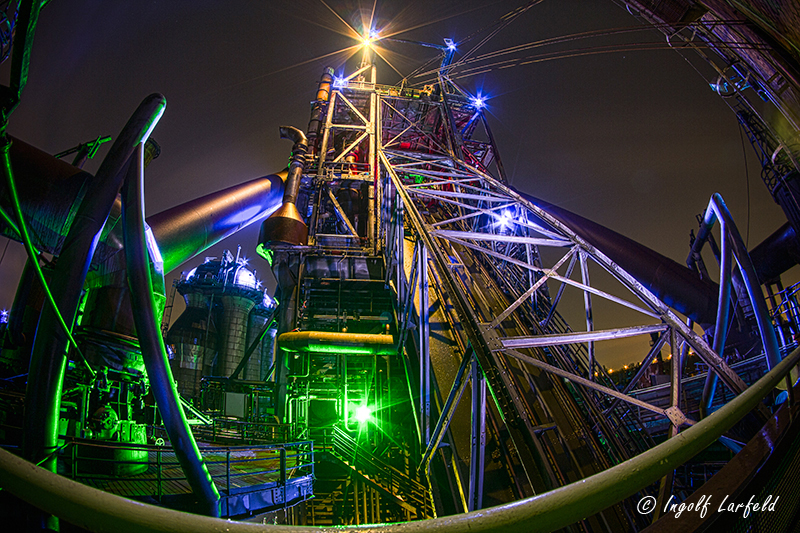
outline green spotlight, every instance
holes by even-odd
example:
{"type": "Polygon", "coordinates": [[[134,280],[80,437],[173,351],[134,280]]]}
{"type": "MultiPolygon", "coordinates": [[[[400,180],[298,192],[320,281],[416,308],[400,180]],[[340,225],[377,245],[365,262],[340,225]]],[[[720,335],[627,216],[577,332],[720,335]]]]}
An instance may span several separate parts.
{"type": "Polygon", "coordinates": [[[372,409],[370,407],[362,405],[355,409],[354,416],[358,423],[361,424],[368,422],[371,418],[372,413],[372,409]]]}

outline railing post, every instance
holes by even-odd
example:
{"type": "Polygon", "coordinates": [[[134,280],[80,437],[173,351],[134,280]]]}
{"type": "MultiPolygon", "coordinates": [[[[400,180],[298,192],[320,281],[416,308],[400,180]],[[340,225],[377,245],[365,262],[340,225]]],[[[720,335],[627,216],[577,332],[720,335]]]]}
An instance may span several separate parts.
{"type": "Polygon", "coordinates": [[[279,482],[280,486],[285,490],[286,483],[287,479],[286,472],[286,452],[285,447],[282,446],[279,450],[280,456],[280,478],[279,482]]]}
{"type": "Polygon", "coordinates": [[[227,449],[226,454],[226,497],[230,495],[230,453],[231,455],[230,449],[227,449]]]}
{"type": "Polygon", "coordinates": [[[71,467],[72,475],[72,479],[77,479],[77,461],[78,457],[77,450],[77,443],[74,441],[72,441],[71,448],[71,461],[72,465],[71,467]]]}
{"type": "Polygon", "coordinates": [[[162,499],[162,466],[161,447],[159,446],[156,451],[157,453],[157,499],[160,503],[162,499]]]}

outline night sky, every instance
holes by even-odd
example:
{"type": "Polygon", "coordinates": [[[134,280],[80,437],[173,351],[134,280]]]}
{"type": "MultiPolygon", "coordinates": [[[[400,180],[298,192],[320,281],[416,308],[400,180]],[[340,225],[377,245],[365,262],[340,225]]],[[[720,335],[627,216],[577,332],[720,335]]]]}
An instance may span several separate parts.
{"type": "MultiPolygon", "coordinates": [[[[344,70],[346,54],[327,55],[357,44],[331,9],[359,30],[362,16],[369,20],[372,3],[350,1],[236,2],[232,1],[85,2],[56,0],[43,9],[35,37],[29,81],[9,126],[9,133],[53,154],[102,135],[116,136],[140,101],[153,91],[166,95],[167,109],[153,134],[163,153],[147,170],[146,197],[148,215],[214,191],[284,168],[292,143],[278,139],[278,125],[293,125],[305,130],[318,79],[325,65],[344,70]]],[[[748,227],[748,187],[742,143],[735,116],[703,78],[713,76],[696,55],[686,53],[702,76],[674,50],[648,50],[567,57],[491,71],[457,80],[467,91],[487,95],[490,122],[513,186],[603,224],[683,263],[688,252],[688,235],[713,192],[721,192],[744,236],[748,227]]],[[[377,3],[376,27],[399,38],[440,44],[445,37],[457,41],[489,25],[524,2],[430,1],[377,3]]],[[[644,24],[610,0],[546,0],[526,13],[477,51],[477,55],[552,37],[644,24]]],[[[752,248],[786,221],[760,179],[756,156],[748,144],[750,208],[749,243],[752,248]]],[[[538,48],[522,55],[582,50],[603,45],[645,42],[667,44],[662,33],[650,29],[632,34],[567,42],[557,47],[538,48]]],[[[254,252],[258,228],[254,225],[183,266],[181,271],[240,243],[266,285],[275,284],[265,264],[254,252]]],[[[0,307],[10,307],[24,256],[22,245],[11,242],[0,265],[0,307]]],[[[396,43],[383,43],[393,66],[406,75],[436,54],[432,49],[396,43]]],[[[379,60],[379,83],[394,84],[401,76],[379,60]]],[[[107,150],[108,144],[85,169],[94,173],[107,150]]],[[[486,31],[458,49],[463,54],[485,35],[486,31]]],[[[614,366],[629,361],[620,356],[607,361],[614,366]]],[[[8,60],[3,66],[3,84],[8,77],[8,60]]],[[[356,66],[357,56],[347,63],[347,70],[356,66]]],[[[0,238],[0,255],[7,241],[0,238]]]]}

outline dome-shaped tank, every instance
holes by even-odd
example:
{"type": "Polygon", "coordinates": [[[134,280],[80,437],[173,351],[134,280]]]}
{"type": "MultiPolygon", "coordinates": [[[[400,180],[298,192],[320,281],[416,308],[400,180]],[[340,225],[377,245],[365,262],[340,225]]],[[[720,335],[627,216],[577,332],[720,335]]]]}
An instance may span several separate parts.
{"type": "MultiPolygon", "coordinates": [[[[248,268],[246,259],[240,256],[240,249],[235,258],[227,249],[221,258],[209,257],[201,264],[189,271],[176,287],[186,302],[186,309],[173,324],[167,336],[174,376],[178,383],[178,391],[186,398],[198,398],[200,393],[200,381],[203,376],[229,377],[241,361],[246,351],[251,310],[257,305],[263,306],[265,301],[273,302],[263,289],[254,272],[248,268]]],[[[239,379],[261,379],[261,345],[251,357],[239,379]]]]}

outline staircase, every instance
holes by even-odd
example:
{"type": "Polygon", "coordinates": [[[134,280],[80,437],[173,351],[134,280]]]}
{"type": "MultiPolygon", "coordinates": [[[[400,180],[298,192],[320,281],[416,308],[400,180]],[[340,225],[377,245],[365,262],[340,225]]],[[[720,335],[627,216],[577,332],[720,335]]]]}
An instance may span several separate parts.
{"type": "Polygon", "coordinates": [[[350,435],[340,428],[335,427],[333,437],[333,446],[331,450],[331,456],[339,461],[357,477],[379,492],[387,500],[395,503],[408,512],[410,519],[426,519],[434,516],[432,503],[428,488],[417,478],[411,476],[397,468],[384,462],[373,455],[373,451],[363,449],[350,435]]]}

